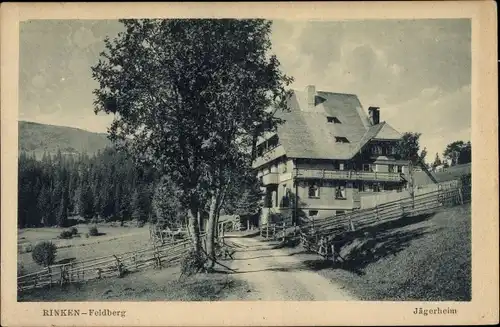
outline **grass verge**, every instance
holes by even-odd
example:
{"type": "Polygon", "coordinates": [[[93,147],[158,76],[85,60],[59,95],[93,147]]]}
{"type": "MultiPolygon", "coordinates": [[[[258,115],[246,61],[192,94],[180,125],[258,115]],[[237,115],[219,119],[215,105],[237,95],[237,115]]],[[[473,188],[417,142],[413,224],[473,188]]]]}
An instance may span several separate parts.
{"type": "Polygon", "coordinates": [[[320,274],[347,288],[362,300],[421,301],[471,301],[471,217],[470,204],[439,211],[431,217],[423,217],[406,223],[402,221],[389,226],[368,238],[351,243],[344,248],[341,253],[348,261],[334,269],[317,268],[320,274]]]}
{"type": "Polygon", "coordinates": [[[221,273],[205,274],[199,274],[186,279],[179,280],[179,267],[172,267],[159,270],[150,270],[131,274],[121,278],[110,278],[82,283],[25,291],[18,295],[18,302],[36,302],[41,301],[45,302],[72,301],[212,301],[223,300],[230,295],[238,297],[239,293],[247,292],[248,286],[242,281],[234,278],[230,275],[221,273]]]}

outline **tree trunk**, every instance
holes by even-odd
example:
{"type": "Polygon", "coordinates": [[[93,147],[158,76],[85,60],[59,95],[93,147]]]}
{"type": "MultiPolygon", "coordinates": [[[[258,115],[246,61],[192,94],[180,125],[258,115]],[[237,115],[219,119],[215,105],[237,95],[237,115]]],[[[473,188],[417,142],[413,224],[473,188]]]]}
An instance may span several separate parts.
{"type": "Polygon", "coordinates": [[[211,198],[209,213],[209,217],[207,227],[207,240],[206,247],[207,245],[208,265],[209,269],[213,268],[215,264],[215,231],[217,223],[217,215],[216,215],[218,204],[217,206],[219,192],[215,192],[217,193],[213,196],[211,198]]]}
{"type": "Polygon", "coordinates": [[[202,221],[201,216],[201,210],[198,210],[197,214],[198,226],[200,233],[200,235],[203,231],[202,221]]]}
{"type": "Polygon", "coordinates": [[[189,232],[193,247],[193,248],[197,254],[201,253],[201,243],[198,223],[197,216],[197,207],[192,206],[188,212],[188,232],[189,232]]]}

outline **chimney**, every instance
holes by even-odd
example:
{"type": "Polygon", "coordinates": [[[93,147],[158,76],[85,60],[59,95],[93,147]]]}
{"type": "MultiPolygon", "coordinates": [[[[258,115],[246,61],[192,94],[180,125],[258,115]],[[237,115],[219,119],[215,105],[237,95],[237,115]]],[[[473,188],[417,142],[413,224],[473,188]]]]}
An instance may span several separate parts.
{"type": "Polygon", "coordinates": [[[315,109],[315,102],[316,90],[314,85],[309,85],[306,87],[307,101],[307,110],[310,111],[314,111],[315,109]]]}
{"type": "Polygon", "coordinates": [[[376,125],[380,123],[380,118],[379,107],[369,107],[368,109],[369,113],[369,117],[371,125],[376,125]]]}

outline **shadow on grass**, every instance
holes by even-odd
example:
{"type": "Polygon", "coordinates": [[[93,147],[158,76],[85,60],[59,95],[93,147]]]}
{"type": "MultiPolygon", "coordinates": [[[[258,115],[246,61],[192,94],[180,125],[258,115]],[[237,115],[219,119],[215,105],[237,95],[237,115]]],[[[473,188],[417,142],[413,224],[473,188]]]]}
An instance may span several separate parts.
{"type": "MultiPolygon", "coordinates": [[[[419,227],[415,225],[431,218],[434,214],[426,214],[413,217],[404,218],[371,226],[351,232],[338,235],[334,240],[338,251],[340,252],[341,258],[335,262],[331,260],[320,259],[303,261],[298,264],[287,264],[281,267],[274,267],[267,269],[252,271],[240,271],[236,273],[242,273],[264,271],[282,271],[305,270],[316,271],[333,268],[345,270],[360,275],[364,275],[364,268],[370,264],[391,256],[395,255],[409,246],[411,242],[420,238],[427,234],[436,232],[436,229],[432,230],[428,227],[419,227]]],[[[312,253],[309,251],[303,251],[300,253],[312,253]]],[[[297,255],[301,252],[289,254],[290,255],[297,255]]],[[[273,255],[265,256],[259,257],[270,257],[273,255]]]]}

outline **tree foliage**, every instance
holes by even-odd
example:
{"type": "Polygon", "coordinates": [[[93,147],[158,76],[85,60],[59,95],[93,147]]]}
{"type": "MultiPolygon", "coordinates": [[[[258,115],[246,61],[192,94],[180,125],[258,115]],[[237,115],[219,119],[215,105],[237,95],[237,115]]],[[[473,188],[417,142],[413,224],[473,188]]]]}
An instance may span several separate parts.
{"type": "Polygon", "coordinates": [[[152,203],[155,221],[163,222],[172,229],[184,222],[184,210],[177,196],[178,190],[174,183],[164,177],[157,185],[154,192],[152,203]]]}
{"type": "MultiPolygon", "coordinates": [[[[113,149],[109,148],[91,157],[84,154],[75,157],[69,156],[44,154],[41,160],[32,155],[22,152],[19,157],[18,164],[18,227],[59,226],[64,227],[68,225],[70,217],[79,215],[87,220],[97,216],[106,220],[119,220],[123,221],[132,219],[132,198],[133,190],[138,187],[151,190],[158,179],[157,174],[152,170],[135,167],[131,159],[113,149]]],[[[146,203],[151,201],[152,193],[146,194],[146,203]]],[[[148,212],[144,215],[149,216],[150,207],[148,212]]]]}
{"type": "MultiPolygon", "coordinates": [[[[270,38],[271,22],[259,19],[245,20],[223,19],[201,19],[197,20],[175,19],[169,20],[148,19],[144,20],[121,20],[126,30],[114,39],[105,41],[105,49],[97,65],[92,68],[93,76],[99,83],[99,88],[95,90],[95,113],[102,112],[116,115],[109,131],[111,140],[120,148],[129,150],[137,163],[151,165],[178,187],[180,204],[187,209],[193,242],[197,251],[200,247],[196,217],[200,211],[208,205],[212,223],[221,207],[226,189],[231,181],[232,171],[249,160],[257,136],[275,127],[280,122],[269,108],[284,109],[290,93],[284,88],[293,80],[281,72],[277,58],[270,54],[271,44],[270,38]]],[[[209,231],[209,244],[213,245],[212,236],[209,231]]]]}
{"type": "Polygon", "coordinates": [[[261,184],[255,173],[249,169],[241,169],[243,170],[234,175],[234,179],[230,186],[226,199],[223,205],[224,213],[232,215],[247,216],[253,216],[258,215],[262,206],[262,197],[261,184]]]}
{"type": "Polygon", "coordinates": [[[471,147],[471,141],[466,142],[462,141],[455,141],[447,145],[442,155],[449,160],[452,167],[453,166],[459,164],[471,163],[472,152],[471,147]]]}
{"type": "Polygon", "coordinates": [[[396,151],[396,156],[398,159],[411,161],[414,164],[418,164],[419,162],[423,162],[427,154],[427,149],[420,150],[420,145],[419,141],[420,139],[421,133],[413,132],[405,132],[400,140],[397,144],[395,149],[396,151]]]}

